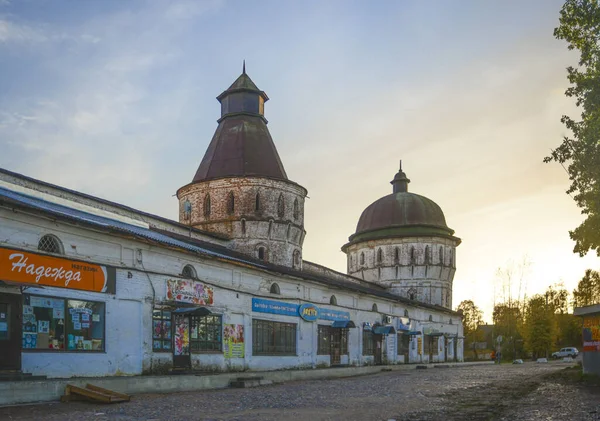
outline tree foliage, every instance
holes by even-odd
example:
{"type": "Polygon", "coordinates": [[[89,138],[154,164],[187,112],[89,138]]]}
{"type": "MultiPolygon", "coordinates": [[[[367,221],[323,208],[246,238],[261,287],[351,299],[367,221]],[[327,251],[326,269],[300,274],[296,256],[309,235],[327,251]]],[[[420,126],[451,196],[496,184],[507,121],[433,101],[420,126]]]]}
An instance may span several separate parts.
{"type": "Polygon", "coordinates": [[[560,11],[559,26],[553,31],[556,38],[568,42],[568,50],[577,50],[580,55],[578,67],[567,67],[568,79],[571,85],[564,94],[575,99],[577,105],[581,110],[580,120],[564,115],[560,121],[571,131],[571,136],[565,136],[560,146],[544,159],[545,162],[555,161],[566,165],[571,183],[567,193],[574,194],[574,199],[586,217],[579,227],[570,232],[570,236],[575,242],[574,252],[584,255],[590,250],[595,250],[600,257],[600,5],[598,0],[567,0],[560,11]]]}
{"type": "Polygon", "coordinates": [[[529,300],[527,304],[524,324],[523,329],[526,347],[533,355],[533,358],[542,357],[548,357],[556,338],[556,319],[555,319],[552,305],[548,303],[548,295],[536,295],[529,300]]]}
{"type": "Polygon", "coordinates": [[[600,273],[589,269],[585,273],[584,277],[580,280],[577,287],[573,292],[573,303],[575,307],[581,307],[596,304],[600,304],[600,273]]]}
{"type": "Polygon", "coordinates": [[[467,338],[473,339],[472,337],[475,333],[480,325],[483,325],[483,314],[481,310],[476,306],[472,300],[464,300],[458,305],[457,311],[462,312],[463,328],[464,336],[467,338]]]}

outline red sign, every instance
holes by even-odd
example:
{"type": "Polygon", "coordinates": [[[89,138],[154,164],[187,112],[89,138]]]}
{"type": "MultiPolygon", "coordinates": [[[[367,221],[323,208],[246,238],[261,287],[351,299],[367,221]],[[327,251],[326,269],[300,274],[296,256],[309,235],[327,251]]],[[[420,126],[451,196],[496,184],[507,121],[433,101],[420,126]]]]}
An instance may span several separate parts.
{"type": "Polygon", "coordinates": [[[115,293],[116,269],[98,265],[32,253],[18,250],[0,248],[0,280],[25,284],[56,287],[89,291],[115,293]]]}

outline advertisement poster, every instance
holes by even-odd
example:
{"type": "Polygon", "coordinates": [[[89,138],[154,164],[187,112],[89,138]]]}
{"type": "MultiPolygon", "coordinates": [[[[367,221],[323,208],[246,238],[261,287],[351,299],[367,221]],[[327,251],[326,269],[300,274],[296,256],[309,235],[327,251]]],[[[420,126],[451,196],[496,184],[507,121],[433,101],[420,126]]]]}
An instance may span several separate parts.
{"type": "Polygon", "coordinates": [[[213,305],[213,289],[210,287],[198,282],[190,280],[167,280],[167,299],[173,301],[182,302],[199,305],[213,305]]]}
{"type": "Polygon", "coordinates": [[[422,353],[422,339],[423,338],[419,337],[417,339],[417,352],[420,356],[422,353]]]}
{"type": "Polygon", "coordinates": [[[600,316],[594,317],[584,317],[583,324],[583,350],[588,352],[593,351],[600,352],[600,316]]]}
{"type": "Polygon", "coordinates": [[[224,324],[224,342],[223,346],[224,354],[225,358],[244,358],[245,347],[244,340],[244,325],[224,324]]]}

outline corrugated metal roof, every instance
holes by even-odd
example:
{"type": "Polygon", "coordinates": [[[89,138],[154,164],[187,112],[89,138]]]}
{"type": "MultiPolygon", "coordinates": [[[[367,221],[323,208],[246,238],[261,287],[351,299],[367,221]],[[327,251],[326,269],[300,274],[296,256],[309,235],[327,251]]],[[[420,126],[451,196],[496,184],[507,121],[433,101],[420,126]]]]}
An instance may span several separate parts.
{"type": "Polygon", "coordinates": [[[191,251],[215,257],[247,263],[247,261],[216,252],[207,248],[202,247],[180,240],[171,237],[160,232],[155,231],[108,218],[88,213],[78,210],[13,191],[0,187],[0,198],[6,198],[12,201],[23,204],[29,207],[58,215],[61,215],[70,219],[83,222],[103,228],[107,228],[128,233],[167,245],[182,248],[191,251]]]}

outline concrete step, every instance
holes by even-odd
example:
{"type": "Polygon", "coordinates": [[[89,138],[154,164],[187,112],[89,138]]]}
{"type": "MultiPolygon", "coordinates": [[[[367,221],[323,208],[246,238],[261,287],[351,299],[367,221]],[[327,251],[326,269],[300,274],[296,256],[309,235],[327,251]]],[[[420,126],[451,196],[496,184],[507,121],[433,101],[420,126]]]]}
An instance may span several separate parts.
{"type": "Polygon", "coordinates": [[[230,387],[235,388],[246,388],[262,386],[269,385],[273,384],[273,381],[269,380],[263,380],[262,378],[259,380],[239,380],[231,381],[230,383],[230,387]]]}
{"type": "Polygon", "coordinates": [[[17,381],[45,380],[48,377],[44,376],[34,376],[30,373],[24,373],[15,371],[11,372],[4,371],[6,372],[0,372],[0,382],[17,381]]]}

